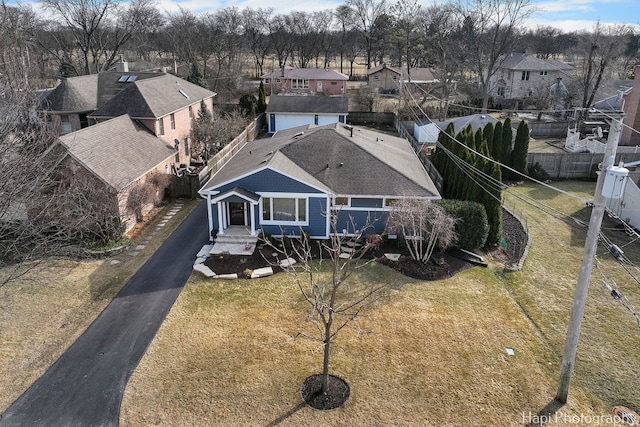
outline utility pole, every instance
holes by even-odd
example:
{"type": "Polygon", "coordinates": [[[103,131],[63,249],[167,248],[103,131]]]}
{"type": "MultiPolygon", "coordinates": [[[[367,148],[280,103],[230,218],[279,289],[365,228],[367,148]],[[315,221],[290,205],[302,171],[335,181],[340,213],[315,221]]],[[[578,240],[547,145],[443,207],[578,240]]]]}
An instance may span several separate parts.
{"type": "Polygon", "coordinates": [[[566,403],[572,374],[574,367],[582,320],[587,297],[593,262],[596,251],[602,222],[605,210],[605,198],[602,192],[608,167],[613,165],[621,130],[621,120],[610,119],[610,129],[605,150],[603,163],[597,181],[594,198],[594,203],[590,219],[581,266],[573,300],[571,314],[567,332],[557,393],[555,399],[561,403],[566,403]]]}

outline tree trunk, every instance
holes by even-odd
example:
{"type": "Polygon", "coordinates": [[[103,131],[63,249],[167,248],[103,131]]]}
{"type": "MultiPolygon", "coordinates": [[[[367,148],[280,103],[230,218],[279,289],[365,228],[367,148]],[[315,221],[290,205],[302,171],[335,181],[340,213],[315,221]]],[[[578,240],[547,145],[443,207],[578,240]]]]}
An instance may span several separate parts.
{"type": "Polygon", "coordinates": [[[328,391],[329,369],[330,352],[331,336],[331,326],[332,314],[330,314],[330,319],[325,326],[324,354],[323,359],[323,364],[322,387],[322,393],[327,395],[328,391]]]}

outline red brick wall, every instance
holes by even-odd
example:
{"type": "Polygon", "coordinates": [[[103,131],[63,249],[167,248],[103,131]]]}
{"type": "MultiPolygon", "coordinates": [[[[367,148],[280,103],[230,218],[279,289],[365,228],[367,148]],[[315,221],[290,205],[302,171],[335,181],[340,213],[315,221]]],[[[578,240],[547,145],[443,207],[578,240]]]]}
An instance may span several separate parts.
{"type": "Polygon", "coordinates": [[[629,145],[631,146],[640,145],[640,135],[627,127],[629,126],[636,130],[640,130],[640,66],[635,66],[635,77],[631,93],[626,97],[624,109],[627,116],[623,120],[624,125],[622,131],[619,145],[629,145]]]}

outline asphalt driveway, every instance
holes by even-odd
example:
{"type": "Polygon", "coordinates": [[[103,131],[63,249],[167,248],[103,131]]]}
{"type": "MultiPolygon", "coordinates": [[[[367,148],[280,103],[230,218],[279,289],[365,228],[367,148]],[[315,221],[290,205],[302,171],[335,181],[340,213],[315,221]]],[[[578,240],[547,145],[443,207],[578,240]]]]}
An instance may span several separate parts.
{"type": "Polygon", "coordinates": [[[17,400],[0,417],[0,427],[35,426],[118,426],[120,405],[127,382],[182,289],[190,274],[195,256],[201,247],[207,243],[206,206],[203,200],[131,279],[114,299],[69,349],[17,400]]]}

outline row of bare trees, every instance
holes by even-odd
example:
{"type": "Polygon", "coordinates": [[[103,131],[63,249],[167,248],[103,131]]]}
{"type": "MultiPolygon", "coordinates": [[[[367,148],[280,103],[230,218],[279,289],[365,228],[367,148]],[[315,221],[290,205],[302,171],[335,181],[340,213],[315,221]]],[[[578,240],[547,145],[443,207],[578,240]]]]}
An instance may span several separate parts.
{"type": "Polygon", "coordinates": [[[333,67],[354,77],[354,65],[372,67],[385,61],[408,68],[419,66],[431,67],[447,92],[449,82],[471,80],[477,87],[486,104],[491,76],[495,73],[502,55],[517,51],[529,51],[543,58],[558,58],[576,63],[582,90],[582,105],[588,105],[602,80],[613,76],[628,77],[638,53],[640,35],[629,25],[606,26],[598,24],[584,31],[567,33],[551,27],[526,28],[526,22],[533,10],[530,0],[450,0],[425,7],[416,0],[349,0],[335,9],[313,12],[295,11],[285,14],[276,13],[270,8],[245,8],[227,7],[213,12],[197,13],[181,7],[177,12],[161,14],[153,0],[136,0],[129,2],[114,0],[40,0],[49,16],[40,16],[27,7],[9,6],[2,0],[2,20],[13,31],[8,42],[20,47],[18,55],[11,64],[29,63],[30,72],[50,77],[96,73],[112,66],[119,53],[156,63],[160,62],[199,63],[213,91],[247,72],[256,77],[283,65],[302,67],[333,67]]]}

